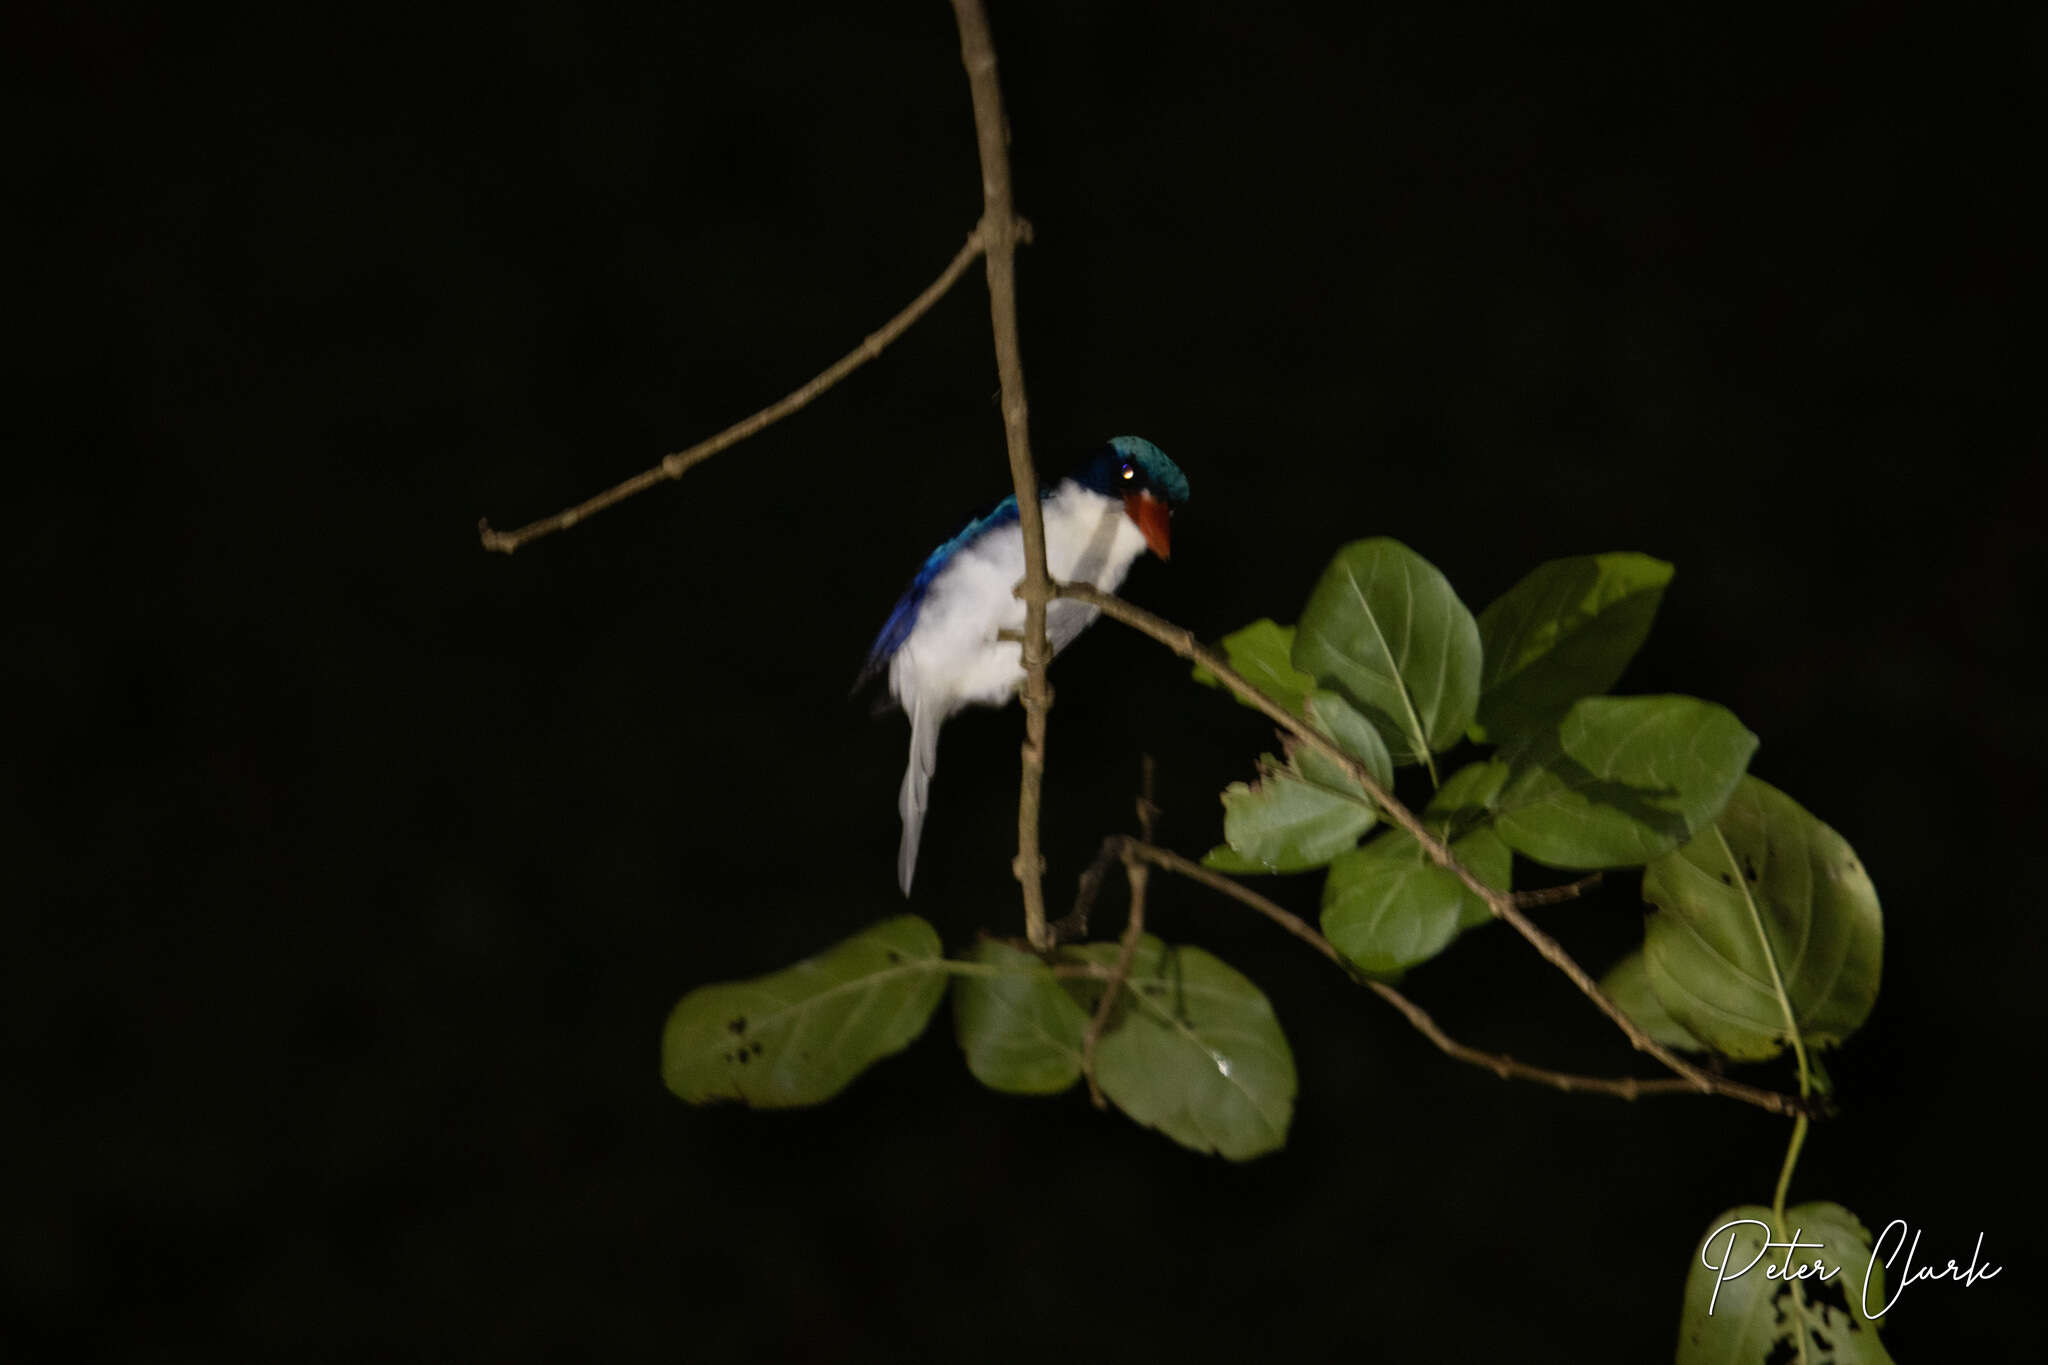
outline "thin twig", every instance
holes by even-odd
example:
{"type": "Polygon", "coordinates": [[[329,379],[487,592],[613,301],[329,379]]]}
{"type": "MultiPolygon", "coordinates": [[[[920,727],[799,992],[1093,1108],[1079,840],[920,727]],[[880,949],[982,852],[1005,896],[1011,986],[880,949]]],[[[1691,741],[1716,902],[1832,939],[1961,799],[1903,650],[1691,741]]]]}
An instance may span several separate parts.
{"type": "Polygon", "coordinates": [[[1573,882],[1553,887],[1532,889],[1512,893],[1515,903],[1524,908],[1547,906],[1577,899],[1600,884],[1604,873],[1596,871],[1573,882]]]}
{"type": "Polygon", "coordinates": [[[981,225],[1006,441],[1024,548],[1025,572],[1016,592],[1026,606],[1021,652],[1026,677],[1019,692],[1026,719],[1026,737],[1022,747],[1018,826],[1018,854],[1013,868],[1022,890],[1028,940],[1042,952],[1053,944],[1045,916],[1039,822],[1050,695],[1045,676],[1050,654],[1046,633],[1046,612],[1052,596],[1036,476],[1029,445],[1028,412],[1019,338],[1015,286],[1015,248],[1024,228],[1014,209],[1007,150],[1008,132],[992,39],[981,0],[952,0],[969,80],[982,174],[984,209],[981,225]]]}
{"type": "Polygon", "coordinates": [[[572,507],[509,532],[494,530],[486,519],[478,524],[483,549],[510,554],[533,540],[570,527],[661,482],[679,478],[685,471],[801,409],[863,364],[875,358],[935,304],[953,286],[984,249],[984,236],[978,226],[941,275],[881,328],[865,338],[860,345],[792,393],[704,441],[663,458],[660,463],[572,507]]]}
{"type": "MultiPolygon", "coordinates": [[[[1119,993],[1126,982],[1143,929],[1150,866],[1134,854],[1132,840],[1105,841],[1104,851],[1119,850],[1129,883],[1129,913],[1116,960],[1103,993],[1083,1036],[1082,1067],[1093,1103],[1099,1110],[1108,1107],[1095,1075],[1095,1055],[1100,1038],[1106,1029],[1119,993]]],[[[1157,808],[1155,797],[1155,763],[1149,752],[1142,757],[1140,791],[1135,804],[1142,844],[1149,845],[1153,837],[1157,808]]]]}
{"type": "Polygon", "coordinates": [[[1096,855],[1078,879],[1073,905],[1068,914],[1048,927],[1055,944],[1086,938],[1094,904],[1109,867],[1120,857],[1123,835],[1111,835],[1104,840],[1096,855]]]}
{"type": "Polygon", "coordinates": [[[1121,840],[1123,854],[1210,887],[1260,913],[1311,946],[1403,1014],[1414,1028],[1447,1055],[1490,1071],[1504,1079],[1521,1079],[1547,1085],[1568,1093],[1599,1093],[1630,1100],[1654,1094],[1705,1094],[1688,1081],[1676,1078],[1644,1080],[1631,1077],[1606,1078],[1567,1073],[1529,1065],[1504,1054],[1489,1053],[1458,1042],[1447,1034],[1430,1015],[1395,988],[1357,973],[1332,944],[1304,920],[1243,884],[1147,842],[1121,840]]]}
{"type": "Polygon", "coordinates": [[[1055,595],[1096,606],[1103,614],[1145,634],[1183,658],[1209,669],[1225,686],[1310,747],[1344,768],[1389,819],[1413,836],[1436,864],[1451,872],[1497,916],[1512,926],[1616,1024],[1636,1049],[1650,1055],[1698,1091],[1720,1093],[1778,1114],[1795,1115],[1809,1107],[1794,1097],[1718,1077],[1690,1063],[1649,1036],[1554,939],[1528,919],[1512,894],[1493,888],[1468,870],[1442,841],[1372,775],[1371,770],[1301,718],[1277,703],[1231,668],[1221,656],[1199,644],[1191,632],[1086,584],[1062,583],[1055,586],[1055,595]]]}
{"type": "MultiPolygon", "coordinates": [[[[1097,1109],[1107,1108],[1107,1102],[1095,1076],[1095,1055],[1100,1038],[1105,1031],[1121,990],[1127,981],[1144,925],[1146,870],[1141,862],[1127,855],[1124,861],[1130,889],[1129,914],[1116,959],[1095,1010],[1084,1032],[1082,1054],[1082,1072],[1087,1081],[1091,1099],[1097,1109]]],[[[1124,840],[1127,849],[1130,841],[1124,840]]]]}
{"type": "Polygon", "coordinates": [[[1136,801],[1135,811],[1139,826],[1140,837],[1147,845],[1155,843],[1157,818],[1160,812],[1156,796],[1156,763],[1153,755],[1148,752],[1141,755],[1140,791],[1136,801]]]}
{"type": "Polygon", "coordinates": [[[1146,843],[1134,843],[1126,838],[1116,840],[1118,854],[1138,859],[1223,893],[1256,910],[1351,974],[1351,966],[1328,940],[1304,920],[1255,891],[1232,879],[1165,849],[1146,843]]]}

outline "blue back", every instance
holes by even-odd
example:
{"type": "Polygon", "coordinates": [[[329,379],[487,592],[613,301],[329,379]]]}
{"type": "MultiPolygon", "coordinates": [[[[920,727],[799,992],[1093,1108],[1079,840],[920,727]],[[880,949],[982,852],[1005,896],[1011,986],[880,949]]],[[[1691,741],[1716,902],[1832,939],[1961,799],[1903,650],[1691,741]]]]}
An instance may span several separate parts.
{"type": "Polygon", "coordinates": [[[985,514],[974,519],[957,534],[935,549],[914,576],[875,640],[855,685],[857,689],[882,671],[913,629],[923,600],[931,583],[959,549],[988,531],[1018,520],[1019,514],[1015,496],[1011,494],[985,514]]]}

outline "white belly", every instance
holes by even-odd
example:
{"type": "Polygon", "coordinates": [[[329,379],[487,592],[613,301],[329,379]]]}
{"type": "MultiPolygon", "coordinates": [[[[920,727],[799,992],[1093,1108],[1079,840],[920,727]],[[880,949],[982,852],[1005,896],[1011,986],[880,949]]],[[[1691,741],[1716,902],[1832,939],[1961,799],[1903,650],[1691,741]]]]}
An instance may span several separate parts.
{"type": "MultiPolygon", "coordinates": [[[[1013,695],[1023,679],[1020,645],[996,639],[999,631],[1022,631],[1024,607],[1013,591],[1024,570],[1021,530],[1014,524],[993,531],[961,550],[929,586],[916,625],[890,664],[890,688],[909,712],[921,696],[945,715],[967,704],[1001,705],[1013,695]]],[[[1087,582],[1105,591],[1115,590],[1147,543],[1118,500],[1067,483],[1043,503],[1049,572],[1055,580],[1087,582]]],[[[1048,606],[1048,634],[1055,655],[1097,616],[1096,608],[1058,599],[1048,606]]]]}

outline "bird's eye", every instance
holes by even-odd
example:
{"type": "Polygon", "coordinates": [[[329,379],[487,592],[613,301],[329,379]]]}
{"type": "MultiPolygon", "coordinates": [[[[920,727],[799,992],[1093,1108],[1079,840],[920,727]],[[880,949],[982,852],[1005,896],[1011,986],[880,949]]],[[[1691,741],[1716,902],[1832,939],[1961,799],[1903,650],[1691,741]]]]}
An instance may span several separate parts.
{"type": "Polygon", "coordinates": [[[1121,467],[1121,477],[1125,480],[1132,480],[1135,476],[1135,471],[1132,465],[1128,463],[1124,463],[1121,467]]]}

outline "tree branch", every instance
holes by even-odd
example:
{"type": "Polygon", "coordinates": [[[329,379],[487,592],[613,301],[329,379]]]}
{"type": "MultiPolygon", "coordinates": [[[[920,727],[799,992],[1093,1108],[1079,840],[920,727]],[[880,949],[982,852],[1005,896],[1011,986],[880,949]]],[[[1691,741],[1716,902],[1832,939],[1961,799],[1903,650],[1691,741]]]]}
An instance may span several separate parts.
{"type": "Polygon", "coordinates": [[[933,306],[953,286],[984,249],[984,237],[978,226],[942,274],[897,314],[845,356],[785,397],[696,445],[664,457],[660,463],[572,507],[509,532],[494,530],[487,519],[478,522],[483,549],[510,554],[533,540],[566,529],[661,482],[677,479],[687,470],[801,409],[862,365],[876,357],[933,306]]]}
{"type": "Polygon", "coordinates": [[[1501,1078],[1529,1080],[1569,1093],[1606,1094],[1629,1100],[1660,1094],[1707,1094],[1687,1080],[1678,1078],[1644,1080],[1631,1077],[1606,1078],[1561,1072],[1526,1064],[1504,1054],[1489,1053],[1460,1043],[1448,1035],[1428,1013],[1393,987],[1357,973],[1328,940],[1305,921],[1247,886],[1169,851],[1144,842],[1119,839],[1125,858],[1140,860],[1221,892],[1263,915],[1326,956],[1357,983],[1367,987],[1403,1014],[1413,1027],[1449,1057],[1492,1071],[1501,1078]]]}
{"type": "Polygon", "coordinates": [[[1602,991],[1595,980],[1557,942],[1528,919],[1512,894],[1489,886],[1460,863],[1451,850],[1357,760],[1308,723],[1274,701],[1231,668],[1221,656],[1199,644],[1191,632],[1086,584],[1055,584],[1054,595],[1093,605],[1103,614],[1154,639],[1179,656],[1209,669],[1232,693],[1244,699],[1306,745],[1343,767],[1389,819],[1413,836],[1436,864],[1453,874],[1497,916],[1511,925],[1616,1024],[1636,1049],[1650,1055],[1698,1091],[1720,1093],[1789,1117],[1804,1112],[1802,1102],[1794,1097],[1729,1080],[1699,1068],[1656,1041],[1602,991]]]}
{"type": "MultiPolygon", "coordinates": [[[[1105,987],[1083,1035],[1082,1068],[1094,1106],[1100,1110],[1108,1106],[1095,1074],[1095,1055],[1100,1038],[1105,1031],[1121,990],[1128,979],[1138,942],[1143,932],[1147,879],[1144,865],[1126,853],[1124,863],[1129,883],[1130,897],[1127,923],[1120,940],[1118,955],[1105,983],[1105,987]]],[[[1130,840],[1121,841],[1127,848],[1130,840]]]]}
{"type": "Polygon", "coordinates": [[[1008,133],[991,34],[981,0],[952,0],[971,92],[983,186],[984,210],[981,226],[1007,447],[1024,548],[1025,573],[1016,593],[1026,605],[1021,654],[1026,677],[1019,692],[1026,719],[1026,737],[1022,747],[1018,826],[1018,853],[1013,869],[1022,889],[1028,941],[1041,952],[1052,946],[1045,915],[1039,823],[1050,693],[1045,676],[1050,652],[1046,634],[1046,610],[1053,593],[1047,568],[1042,516],[1028,433],[1028,411],[1018,331],[1014,257],[1022,226],[1014,210],[1007,151],[1008,133]]]}

